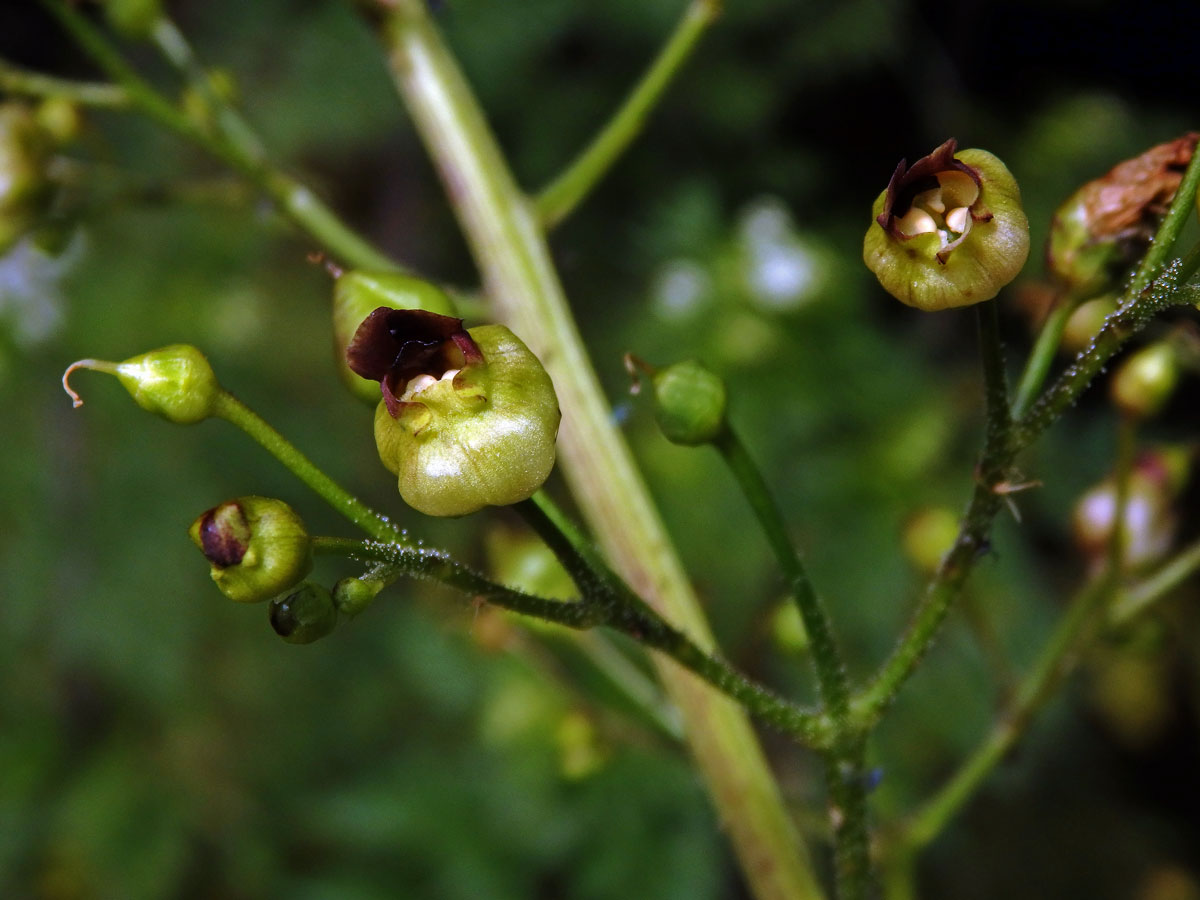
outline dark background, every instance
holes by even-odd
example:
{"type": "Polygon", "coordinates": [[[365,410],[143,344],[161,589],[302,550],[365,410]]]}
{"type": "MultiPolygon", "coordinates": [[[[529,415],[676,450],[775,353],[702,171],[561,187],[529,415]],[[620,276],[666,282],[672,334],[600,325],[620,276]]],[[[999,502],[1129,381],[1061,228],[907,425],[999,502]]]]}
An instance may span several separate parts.
{"type": "MultiPolygon", "coordinates": [[[[351,532],[260,450],[219,422],[181,428],[144,415],[110,379],[81,372],[74,382],[89,403],[73,412],[57,381],[73,358],[121,358],[177,340],[201,346],[226,384],[342,482],[428,540],[479,566],[513,565],[522,532],[503,511],[438,523],[404,511],[371,443],[370,414],[346,395],[330,367],[327,276],[304,260],[311,247],[256,204],[164,203],[158,186],[223,176],[214,162],[134,116],[95,113],[69,156],[95,164],[92,182],[66,199],[89,209],[63,255],[47,258],[23,243],[0,261],[0,627],[0,896],[58,898],[127,897],[731,898],[745,895],[718,824],[680,746],[600,680],[572,642],[487,614],[443,590],[401,581],[361,617],[310,648],[281,644],[258,609],[225,602],[184,533],[194,516],[225,498],[253,492],[287,499],[319,534],[351,532]]],[[[886,297],[858,259],[869,207],[901,156],[918,157],[949,136],[999,154],[1020,181],[1037,249],[1058,202],[1121,159],[1194,127],[1198,11],[1193,4],[731,1],[631,151],[552,240],[563,278],[598,367],[730,658],[787,691],[808,696],[807,664],[774,640],[770,617],[784,591],[744,507],[711,453],[666,445],[644,409],[630,405],[619,357],[628,349],[658,363],[697,355],[730,379],[734,418],[777,489],[860,679],[888,652],[922,580],[899,546],[906,522],[923,508],[959,508],[969,492],[982,404],[970,311],[919,314],[886,297]]],[[[1200,795],[1196,773],[1200,656],[1195,587],[1185,587],[1152,619],[1106,637],[1065,693],[921,864],[921,897],[1190,899],[1200,897],[1200,795]]],[[[171,2],[168,6],[208,63],[227,72],[275,158],[312,183],[347,219],[407,263],[458,286],[475,282],[470,260],[369,31],[342,2],[171,2]]],[[[640,72],[683,9],[682,1],[449,0],[438,15],[524,185],[541,185],[574,155],[640,72]]],[[[1021,465],[1045,487],[1020,497],[1023,525],[1004,519],[970,589],[1017,668],[1028,665],[1086,568],[1069,544],[1070,505],[1110,468],[1116,423],[1101,384],[1021,465]]],[[[979,647],[957,618],[875,740],[877,819],[894,821],[938,785],[991,722],[998,688],[979,647]]],[[[33,2],[0,4],[0,56],[55,74],[94,78],[94,70],[33,2]]],[[[815,760],[768,733],[772,761],[806,828],[822,804],[815,760]]],[[[1020,299],[1042,274],[1036,249],[1023,278],[1000,298],[1014,366],[1029,348],[1031,322],[1020,299]]],[[[1186,444],[1196,435],[1194,375],[1144,438],[1186,444]]],[[[178,83],[146,46],[126,45],[150,77],[173,92],[178,83]]],[[[353,570],[321,563],[328,583],[353,570]]],[[[1178,540],[1195,537],[1185,509],[1178,540]]]]}

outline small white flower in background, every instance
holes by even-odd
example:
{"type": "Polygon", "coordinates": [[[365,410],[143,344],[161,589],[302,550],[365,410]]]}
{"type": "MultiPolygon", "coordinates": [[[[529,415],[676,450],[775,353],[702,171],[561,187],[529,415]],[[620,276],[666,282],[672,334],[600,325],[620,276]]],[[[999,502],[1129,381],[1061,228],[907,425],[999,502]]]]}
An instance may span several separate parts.
{"type": "Polygon", "coordinates": [[[83,257],[86,240],[77,232],[58,256],[44,253],[28,236],[0,257],[0,319],[10,331],[16,344],[22,347],[34,346],[51,338],[61,326],[64,319],[61,280],[83,257]]]}

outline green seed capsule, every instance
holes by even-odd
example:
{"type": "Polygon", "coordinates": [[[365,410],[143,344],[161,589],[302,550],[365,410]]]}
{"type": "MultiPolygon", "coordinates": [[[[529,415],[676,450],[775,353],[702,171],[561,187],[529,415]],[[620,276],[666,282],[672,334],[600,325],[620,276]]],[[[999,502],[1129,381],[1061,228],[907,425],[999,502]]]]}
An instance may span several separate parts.
{"type": "Polygon", "coordinates": [[[964,306],[991,299],[1021,271],[1029,252],[1028,225],[1015,179],[1000,160],[986,151],[975,149],[959,151],[953,138],[910,167],[903,160],[873,207],[874,220],[864,239],[863,258],[883,287],[903,303],[928,311],[964,306]]]}
{"type": "Polygon", "coordinates": [[[268,599],[298,583],[312,568],[311,540],[300,517],[284,501],[258,496],[246,496],[222,503],[199,516],[189,528],[189,536],[211,564],[211,577],[225,595],[236,602],[256,602],[268,599]]]}
{"type": "Polygon", "coordinates": [[[453,307],[449,296],[437,286],[421,279],[395,272],[369,272],[354,270],[339,274],[335,283],[332,308],[335,358],[339,376],[345,385],[357,396],[372,407],[381,400],[378,379],[372,380],[356,375],[346,362],[346,354],[357,329],[372,312],[381,307],[424,310],[442,315],[452,315],[453,307]]]}
{"type": "Polygon", "coordinates": [[[673,443],[694,446],[710,443],[719,438],[727,426],[727,391],[724,381],[697,361],[691,360],[677,363],[655,372],[652,377],[655,403],[655,417],[665,437],[673,443]]]}
{"type": "Polygon", "coordinates": [[[329,591],[323,587],[310,581],[306,581],[288,593],[272,600],[269,609],[269,620],[276,633],[288,643],[305,644],[313,642],[329,634],[336,625],[338,611],[329,591]]]}
{"type": "Polygon", "coordinates": [[[144,409],[177,424],[193,424],[211,416],[223,391],[208,361],[193,345],[172,345],[131,358],[120,363],[88,359],[75,362],[64,372],[63,385],[77,408],[84,401],[69,387],[68,380],[73,372],[82,367],[115,375],[137,403],[144,409]]]}
{"type": "Polygon", "coordinates": [[[359,327],[346,358],[357,373],[381,381],[383,400],[376,410],[375,435],[381,462],[397,476],[400,493],[407,504],[431,516],[463,516],[489,505],[509,505],[528,498],[543,484],[553,466],[560,413],[553,385],[538,359],[509,329],[495,324],[463,330],[461,320],[421,311],[379,309],[359,327]]]}

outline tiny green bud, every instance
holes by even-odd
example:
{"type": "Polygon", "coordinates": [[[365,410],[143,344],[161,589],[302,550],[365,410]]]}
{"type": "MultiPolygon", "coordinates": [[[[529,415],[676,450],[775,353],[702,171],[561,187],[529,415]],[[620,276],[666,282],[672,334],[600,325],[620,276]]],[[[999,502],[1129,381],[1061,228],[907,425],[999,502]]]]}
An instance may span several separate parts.
{"type": "Polygon", "coordinates": [[[1054,214],[1047,249],[1048,266],[1057,279],[1079,295],[1097,294],[1114,283],[1126,267],[1144,253],[1158,225],[1174,197],[1200,136],[1194,132],[1175,140],[1157,145],[1138,156],[1120,163],[1103,176],[1085,184],[1069,197],[1054,214]]]}
{"type": "Polygon", "coordinates": [[[652,376],[655,418],[665,437],[673,443],[694,446],[710,443],[720,437],[727,427],[727,392],[724,380],[697,361],[686,360],[656,371],[652,376]]]}
{"type": "Polygon", "coordinates": [[[50,140],[57,144],[68,144],[79,136],[83,123],[80,107],[76,102],[61,96],[51,96],[42,101],[38,106],[35,114],[38,123],[43,129],[50,140]]]}
{"type": "Polygon", "coordinates": [[[288,643],[299,644],[311,643],[329,634],[336,626],[338,610],[329,591],[316,583],[305,581],[285,595],[275,598],[269,606],[269,620],[274,631],[288,643]]]}
{"type": "Polygon", "coordinates": [[[335,585],[332,593],[333,601],[339,613],[351,618],[355,617],[372,603],[383,586],[382,582],[376,582],[365,578],[347,577],[338,581],[335,585]]]}
{"type": "Polygon", "coordinates": [[[381,400],[378,381],[356,375],[346,362],[346,354],[357,329],[374,310],[381,307],[396,309],[418,309],[449,316],[453,311],[451,300],[441,288],[427,281],[397,272],[371,272],[353,270],[336,274],[332,308],[335,358],[340,379],[355,395],[373,407],[381,400]]]}
{"type": "Polygon", "coordinates": [[[360,376],[380,380],[383,400],[376,409],[375,436],[382,463],[397,476],[401,497],[418,511],[437,516],[462,516],[488,505],[509,505],[528,498],[543,484],[553,466],[560,413],[553,385],[537,357],[504,326],[490,325],[463,330],[461,320],[424,311],[379,308],[359,328],[346,355],[350,365],[360,376]]]}
{"type": "Polygon", "coordinates": [[[873,209],[874,220],[865,237],[862,258],[888,292],[906,304],[928,311],[969,305],[991,299],[1018,274],[1026,261],[1029,247],[1028,225],[1015,179],[997,156],[976,148],[957,152],[957,142],[952,138],[910,167],[902,159],[885,191],[878,196],[873,209]]]}
{"type": "Polygon", "coordinates": [[[1178,381],[1180,365],[1176,351],[1170,341],[1163,340],[1146,346],[1125,359],[1115,372],[1110,385],[1112,401],[1124,415],[1139,419],[1152,417],[1160,411],[1170,397],[1178,381]]]}
{"type": "Polygon", "coordinates": [[[84,402],[70,387],[68,381],[71,374],[78,369],[90,369],[115,375],[140,407],[177,424],[194,424],[212,415],[219,397],[223,392],[208,361],[194,346],[178,344],[151,351],[118,363],[91,359],[80,360],[69,366],[63,376],[63,387],[72,398],[75,408],[84,402]]]}
{"type": "Polygon", "coordinates": [[[300,517],[284,501],[258,496],[246,496],[220,504],[199,516],[189,528],[189,536],[211,564],[211,577],[225,595],[236,602],[256,602],[268,599],[298,583],[312,567],[311,540],[300,517]]]}

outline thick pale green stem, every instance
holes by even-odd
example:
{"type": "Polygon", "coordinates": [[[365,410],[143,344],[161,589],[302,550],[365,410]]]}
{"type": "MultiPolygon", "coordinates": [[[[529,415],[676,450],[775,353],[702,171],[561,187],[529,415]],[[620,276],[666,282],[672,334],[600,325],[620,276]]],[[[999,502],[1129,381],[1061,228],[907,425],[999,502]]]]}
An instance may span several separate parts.
{"type": "MultiPolygon", "coordinates": [[[[385,26],[394,76],[436,164],[462,224],[497,315],[517,332],[543,360],[555,384],[564,412],[559,444],[563,469],[580,506],[613,565],[634,591],[706,649],[713,647],[710,630],[625,443],[615,427],[562,292],[536,211],[517,187],[469,87],[433,25],[424,0],[392,0],[385,26]]],[[[673,662],[656,662],[669,691],[683,713],[690,744],[756,897],[794,900],[821,895],[745,712],[673,662]]]]}

